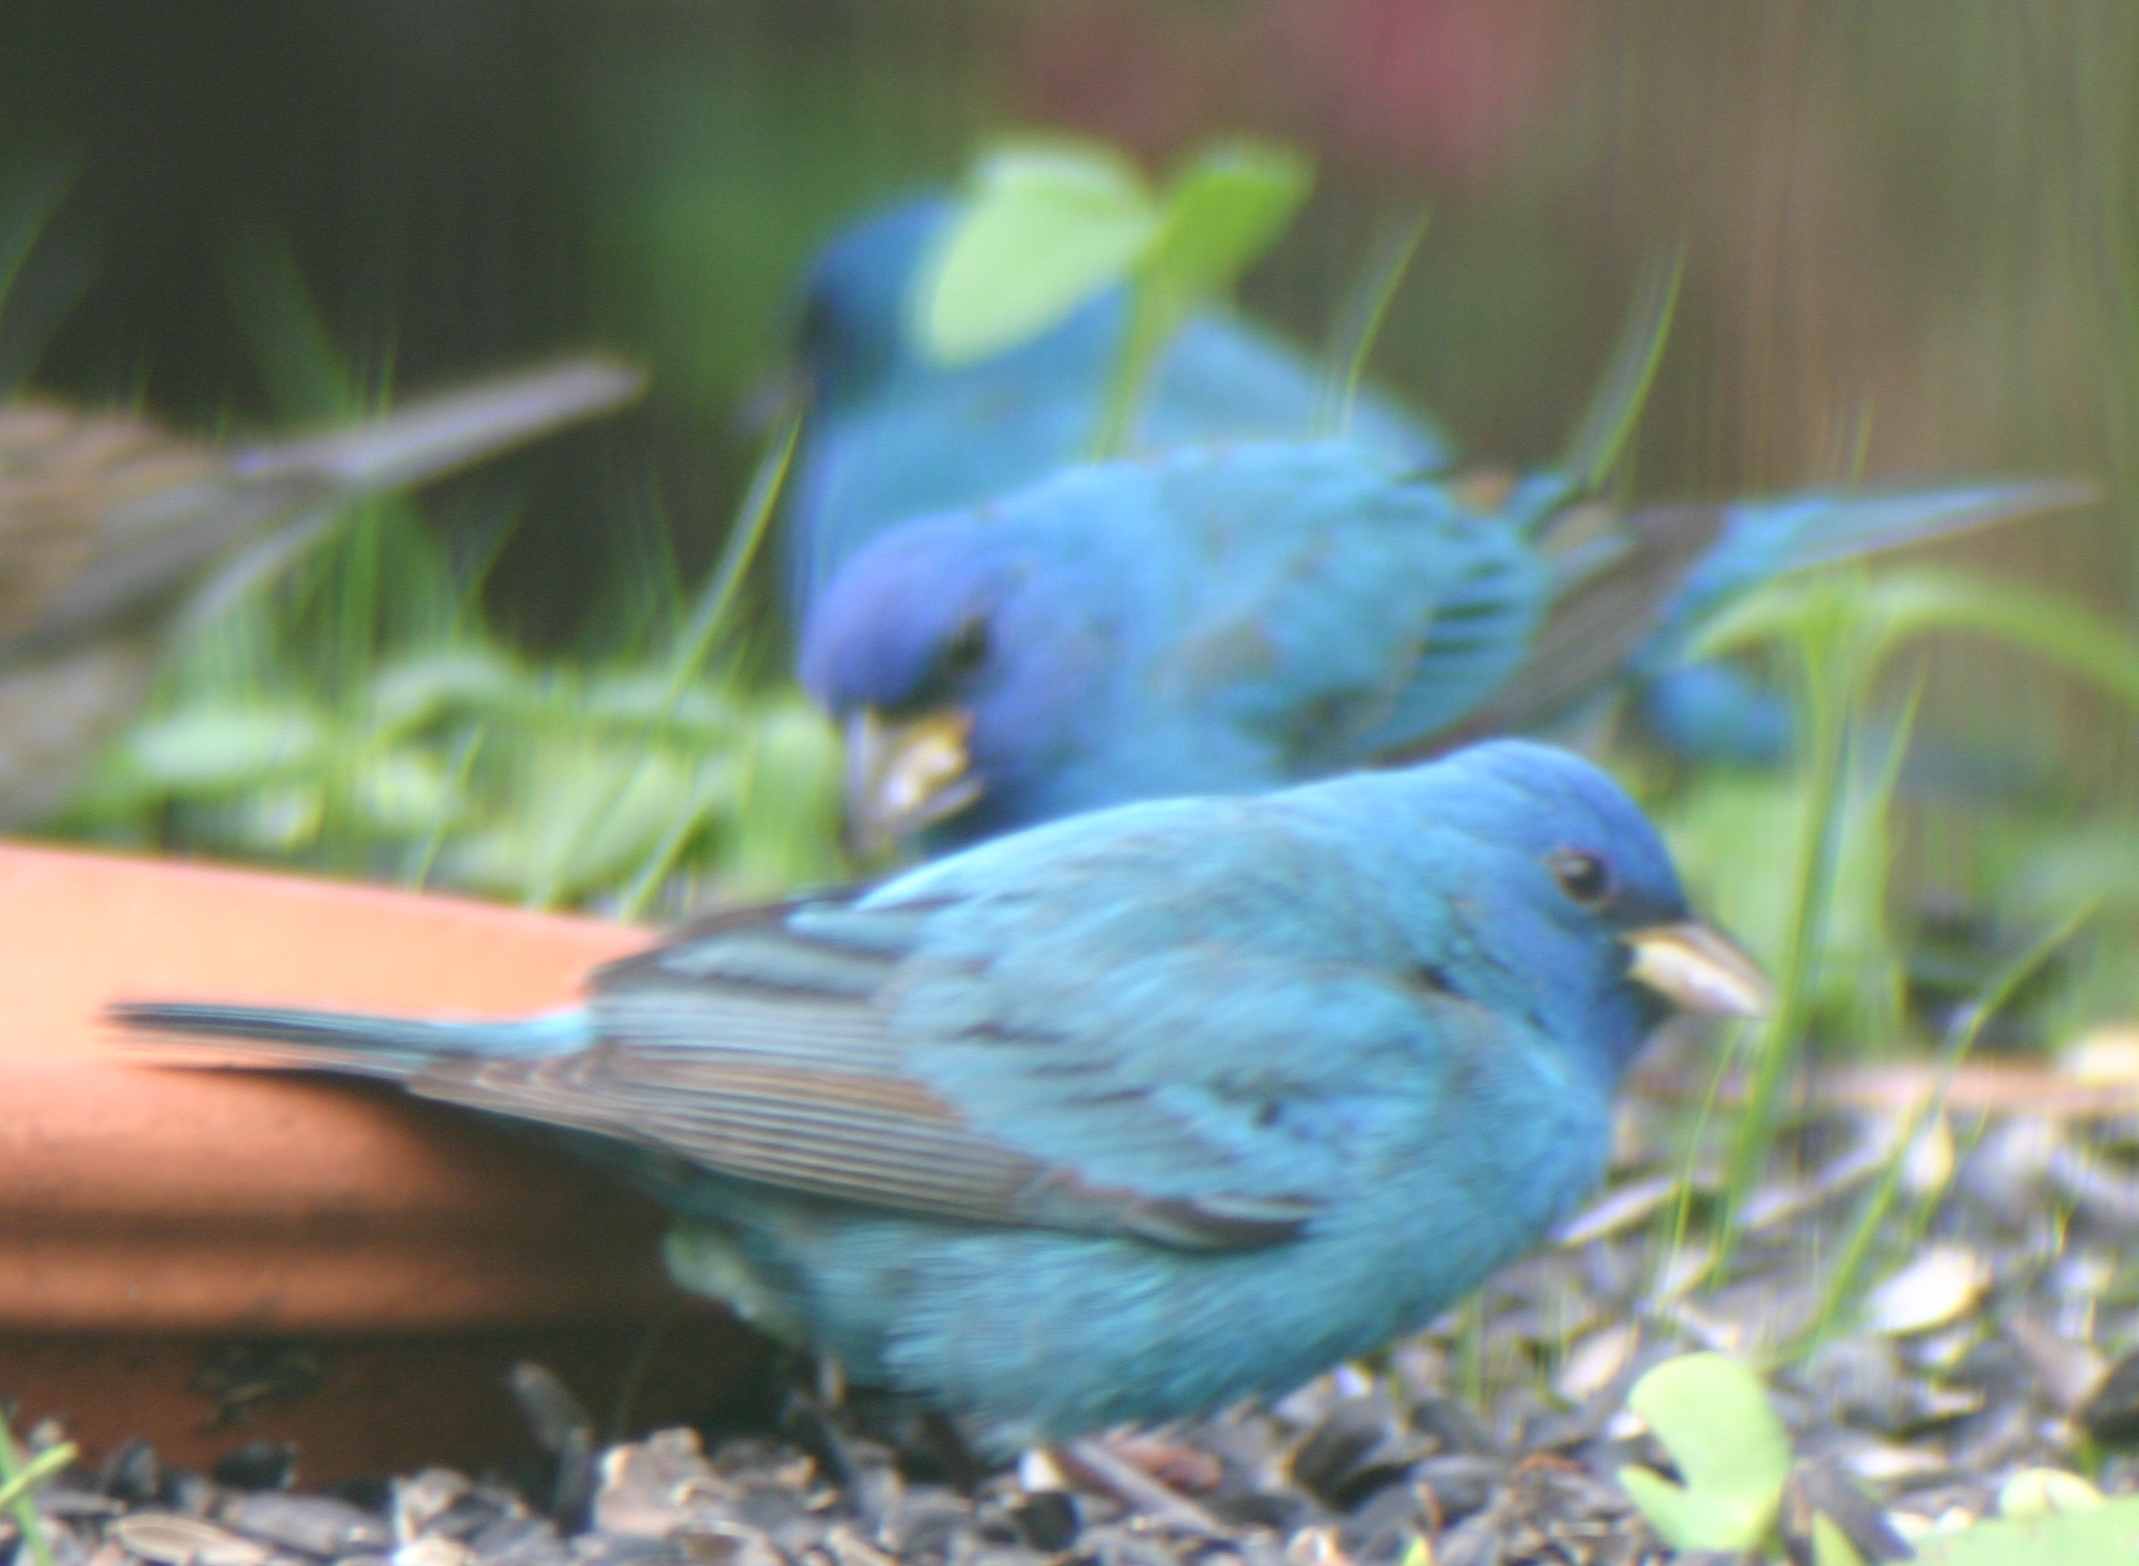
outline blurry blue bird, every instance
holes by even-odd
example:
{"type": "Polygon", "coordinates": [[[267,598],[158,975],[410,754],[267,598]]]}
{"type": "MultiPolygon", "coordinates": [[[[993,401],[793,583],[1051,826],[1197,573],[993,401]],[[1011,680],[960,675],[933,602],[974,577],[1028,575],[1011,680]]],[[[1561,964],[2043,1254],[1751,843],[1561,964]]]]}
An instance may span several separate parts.
{"type": "MultiPolygon", "coordinates": [[[[955,209],[948,197],[920,197],[881,209],[844,230],[821,252],[807,280],[801,308],[799,359],[811,398],[807,436],[790,481],[786,536],[790,609],[797,623],[845,558],[892,525],[937,511],[973,504],[1031,482],[1090,452],[1128,317],[1128,291],[1118,286],[1083,304],[1058,325],[1017,347],[963,366],[930,362],[907,335],[911,292],[922,261],[955,209]]],[[[1193,316],[1168,345],[1145,386],[1133,449],[1151,451],[1214,438],[1308,437],[1315,434],[1327,393],[1319,369],[1275,337],[1230,314],[1206,310],[1193,316]]],[[[1353,400],[1343,428],[1346,436],[1416,467],[1438,467],[1450,458],[1451,443],[1427,420],[1368,393],[1353,400]]]]}
{"type": "Polygon", "coordinates": [[[566,1132],[652,1189],[681,1219],[665,1254],[676,1281],[837,1359],[849,1376],[962,1417],[967,1433],[996,1452],[1122,1422],[1167,1420],[1291,1385],[1425,1323],[1547,1232],[1602,1176],[1615,1084],[1647,1035],[1673,1008],[1746,1015],[1766,1005],[1767,983],[1741,951],[1692,917],[1659,837],[1616,784],[1572,754],[1505,740],[1406,770],[1350,776],[1260,798],[1150,801],[1009,837],[857,892],[719,914],[593,976],[586,1008],[506,1023],[439,1023],[215,1005],[121,1005],[126,1026],[238,1039],[216,1062],[382,1076],[415,1094],[566,1132]]]}
{"type": "Polygon", "coordinates": [[[1415,477],[1396,461],[1348,442],[1273,442],[1182,447],[1150,459],[1078,466],[1006,498],[894,529],[855,557],[819,602],[804,634],[801,679],[849,733],[849,819],[865,843],[928,829],[939,847],[1138,797],[1255,791],[1572,717],[1622,683],[1668,674],[1706,617],[1771,576],[2083,498],[2071,485],[2015,482],[1919,490],[1824,492],[1618,514],[1574,500],[1570,483],[1548,474],[1498,486],[1415,477]]]}
{"type": "MultiPolygon", "coordinates": [[[[994,501],[1083,457],[1095,431],[1128,311],[1125,291],[1111,290],[1031,342],[965,367],[946,367],[927,361],[906,333],[914,275],[954,209],[939,195],[892,204],[845,229],[819,256],[803,296],[800,359],[813,392],[809,433],[792,478],[786,535],[790,614],[804,628],[844,561],[900,522],[994,501]]],[[[1540,655],[1500,696],[1502,727],[1566,707],[1567,690],[1535,684],[1549,677],[1591,693],[1623,674],[1628,719],[1648,738],[1681,759],[1736,765],[1781,766],[1794,751],[1794,714],[1787,700],[1728,666],[1680,662],[1691,627],[1737,591],[1817,560],[1870,552],[1979,521],[1978,491],[1942,490],[1851,498],[1825,491],[1780,502],[1739,502],[1727,518],[1712,508],[1672,507],[1617,524],[1644,539],[1635,559],[1621,562],[1584,616],[1558,615],[1560,625],[1595,626],[1600,608],[1636,616],[1663,608],[1640,588],[1678,569],[1719,523],[1729,536],[1669,611],[1679,622],[1637,650],[1616,627],[1586,659],[1559,648],[1540,655]],[[1692,529],[1684,539],[1661,536],[1672,524],[1692,529]]],[[[1304,439],[1316,425],[1324,391],[1316,369],[1287,347],[1235,318],[1208,312],[1189,321],[1155,369],[1142,399],[1138,449],[1147,453],[1223,439],[1304,439]]],[[[1351,407],[1344,436],[1420,475],[1450,465],[1452,442],[1428,420],[1368,394],[1351,407]]],[[[1227,781],[1213,767],[1192,778],[1162,757],[1143,755],[1113,791],[1064,790],[1079,806],[1195,787],[1256,788],[1309,773],[1254,768],[1227,781]]],[[[1541,475],[1523,488],[1524,526],[1555,525],[1573,486],[1541,475]]],[[[1021,808],[1000,801],[993,825],[972,814],[939,842],[1047,818],[1055,806],[1021,808]]],[[[830,691],[835,708],[884,704],[901,693],[883,677],[830,691]]],[[[934,802],[934,816],[967,803],[986,779],[974,774],[934,802]]],[[[2023,511],[2083,497],[2045,487],[2012,503],[2023,511]]],[[[951,763],[942,730],[918,754],[938,772],[951,763]]],[[[1461,733],[1490,733],[1494,719],[1480,713],[1461,733]]],[[[859,827],[896,826],[863,809],[859,827]]],[[[1587,568],[1556,571],[1562,583],[1587,568]]]]}

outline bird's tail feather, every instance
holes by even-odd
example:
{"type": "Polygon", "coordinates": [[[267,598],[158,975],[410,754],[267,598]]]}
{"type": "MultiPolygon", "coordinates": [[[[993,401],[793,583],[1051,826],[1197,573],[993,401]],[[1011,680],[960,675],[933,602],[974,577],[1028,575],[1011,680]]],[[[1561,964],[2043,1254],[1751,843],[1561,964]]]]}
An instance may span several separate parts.
{"type": "Polygon", "coordinates": [[[1871,556],[1916,543],[2056,510],[2087,505],[2099,496],[2094,487],[2078,480],[2049,479],[1992,481],[1934,487],[1819,490],[1735,501],[1725,506],[1721,536],[1668,600],[1638,662],[1651,672],[1678,658],[1700,621],[1737,595],[1777,577],[1843,560],[1871,556]]]}
{"type": "Polygon", "coordinates": [[[215,1003],[125,1002],[109,1007],[107,1018],[129,1032],[216,1041],[193,1049],[141,1043],[166,1064],[232,1069],[322,1071],[404,1081],[443,1056],[532,1056],[565,1052],[592,1042],[584,1011],[560,1011],[529,1018],[486,1022],[445,1022],[352,1013],[228,1005],[215,1003]]]}
{"type": "Polygon", "coordinates": [[[2085,506],[2100,498],[2095,487],[2079,480],[2048,479],[1988,482],[1972,485],[1823,492],[1741,503],[1730,509],[1741,514],[1732,527],[1778,528],[1787,536],[1787,551],[1781,569],[1795,570],[1883,551],[2033,515],[2085,506]]]}
{"type": "Polygon", "coordinates": [[[287,473],[323,474],[354,491],[394,488],[439,476],[567,425],[596,416],[635,399],[644,390],[645,374],[624,362],[599,355],[584,355],[541,367],[496,376],[467,387],[414,399],[376,418],[350,428],[254,448],[237,459],[240,475],[265,478],[287,473]]]}
{"type": "Polygon", "coordinates": [[[645,389],[645,374],[619,360],[587,354],[541,367],[498,375],[466,387],[414,399],[359,425],[252,447],[234,455],[230,478],[217,474],[194,486],[150,497],[144,503],[168,519],[162,526],[136,529],[141,541],[101,574],[113,578],[104,595],[115,602],[134,602],[276,519],[282,524],[244,549],[195,594],[185,613],[193,627],[218,618],[237,598],[311,546],[342,505],[369,494],[430,481],[632,401],[645,389]]]}

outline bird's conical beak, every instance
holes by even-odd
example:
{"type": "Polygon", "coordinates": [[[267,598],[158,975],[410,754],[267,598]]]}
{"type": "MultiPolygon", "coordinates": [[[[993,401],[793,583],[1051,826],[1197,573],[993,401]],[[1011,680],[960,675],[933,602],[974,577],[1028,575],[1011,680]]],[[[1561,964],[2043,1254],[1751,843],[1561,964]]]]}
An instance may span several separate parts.
{"type": "Polygon", "coordinates": [[[846,729],[846,809],[850,848],[870,859],[905,837],[968,807],[982,794],[982,784],[971,772],[967,743],[972,721],[970,713],[958,708],[941,708],[893,721],[868,708],[849,719],[846,729]]]}
{"type": "Polygon", "coordinates": [[[1773,985],[1758,965],[1737,944],[1711,927],[1693,920],[1639,929],[1622,938],[1634,953],[1628,975],[1683,1010],[1721,1016],[1758,1017],[1773,1009],[1773,985]]]}

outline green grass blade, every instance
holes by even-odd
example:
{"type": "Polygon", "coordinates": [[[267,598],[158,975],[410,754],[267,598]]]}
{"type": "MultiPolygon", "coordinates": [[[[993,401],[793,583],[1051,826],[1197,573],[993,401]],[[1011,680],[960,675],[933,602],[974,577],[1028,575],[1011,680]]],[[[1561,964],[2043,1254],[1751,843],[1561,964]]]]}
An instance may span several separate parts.
{"type": "Polygon", "coordinates": [[[1822,1342],[1858,1291],[1899,1191],[1901,1173],[1911,1146],[1923,1126],[1934,1121],[1943,1110],[1956,1074],[1972,1053],[1984,1027],[2043,964],[2095,916],[2099,906],[2091,902],[2074,911],[1999,972],[1970,1009],[1967,1021],[1942,1054],[1939,1074],[1930,1093],[1916,1105],[1898,1133],[1894,1147],[1829,1273],[1819,1305],[1804,1332],[1777,1357],[1782,1362],[1797,1359],[1822,1342]]]}
{"type": "Polygon", "coordinates": [[[673,701],[702,672],[711,651],[727,629],[753,560],[769,530],[797,448],[803,420],[797,414],[784,422],[753,471],[721,557],[681,631],[670,674],[670,694],[673,701]]]}
{"type": "Polygon", "coordinates": [[[70,1442],[55,1446],[24,1465],[4,1419],[0,1419],[0,1508],[10,1512],[35,1566],[54,1566],[54,1556],[31,1497],[35,1487],[66,1468],[77,1457],[77,1448],[70,1442]]]}
{"type": "Polygon", "coordinates": [[[1685,250],[1682,244],[1666,259],[1647,268],[1606,367],[1564,449],[1558,468],[1583,492],[1599,488],[1617,466],[1632,438],[1669,340],[1685,268],[1685,250]]]}
{"type": "Polygon", "coordinates": [[[1993,584],[1953,572],[1921,570],[1883,577],[1874,591],[1875,605],[1886,621],[1889,640],[1924,630],[1959,629],[1994,636],[2025,649],[2085,679],[2139,709],[2139,641],[2111,621],[2068,599],[2004,583],[1993,584]]]}
{"type": "Polygon", "coordinates": [[[1779,1099],[1808,1020],[1815,991],[1818,958],[1840,838],[1852,718],[1865,672],[1846,641],[1849,629],[1837,621],[1822,627],[1806,625],[1797,647],[1810,743],[1805,770],[1809,794],[1795,861],[1776,1009],[1760,1032],[1751,1087],[1740,1113],[1726,1161],[1713,1276],[1723,1278],[1737,1239],[1736,1218],[1774,1148],[1779,1099]]]}
{"type": "Polygon", "coordinates": [[[257,226],[241,233],[225,250],[226,283],[235,316],[276,405],[294,419],[353,417],[367,410],[370,401],[348,367],[312,295],[285,232],[257,226]]]}
{"type": "Polygon", "coordinates": [[[10,194],[0,212],[0,311],[4,311],[12,288],[23,266],[64,200],[79,172],[79,158],[52,159],[33,168],[24,181],[26,190],[10,194]]]}
{"type": "Polygon", "coordinates": [[[1395,298],[1428,232],[1430,213],[1422,209],[1379,236],[1359,283],[1355,286],[1341,311],[1330,358],[1335,374],[1325,390],[1317,423],[1318,433],[1343,434],[1348,427],[1374,347],[1385,326],[1395,298]]]}

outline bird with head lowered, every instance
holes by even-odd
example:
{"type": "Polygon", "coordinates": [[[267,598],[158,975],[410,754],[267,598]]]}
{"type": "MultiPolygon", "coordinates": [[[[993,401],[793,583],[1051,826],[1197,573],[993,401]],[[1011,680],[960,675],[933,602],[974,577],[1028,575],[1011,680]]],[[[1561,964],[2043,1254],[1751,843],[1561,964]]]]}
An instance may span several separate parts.
{"type": "MultiPolygon", "coordinates": [[[[1432,751],[1491,733],[1542,731],[1631,686],[1647,701],[1675,693],[1687,651],[1707,619],[1778,574],[2085,499],[2087,491],[2060,482],[1996,481],[1923,489],[1830,491],[1618,513],[1587,503],[1553,473],[1492,487],[1420,474],[1349,442],[1275,441],[1185,446],[1151,458],[1076,466],[1006,498],[895,528],[858,553],[817,604],[801,644],[801,681],[848,734],[848,822],[864,850],[915,835],[933,849],[1128,800],[1186,793],[1249,792],[1432,751]]],[[[1755,691],[1721,715],[1748,723],[1765,712],[1755,691]]]]}

